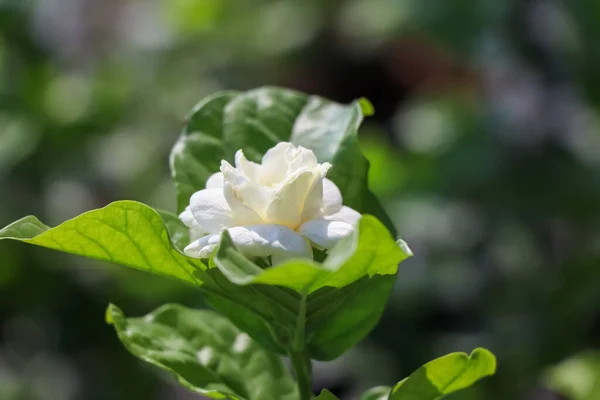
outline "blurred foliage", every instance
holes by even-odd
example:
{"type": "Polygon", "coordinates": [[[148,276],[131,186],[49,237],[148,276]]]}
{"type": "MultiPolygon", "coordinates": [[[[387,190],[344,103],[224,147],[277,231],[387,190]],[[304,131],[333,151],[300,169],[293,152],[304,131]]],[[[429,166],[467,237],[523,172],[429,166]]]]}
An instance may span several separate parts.
{"type": "MultiPolygon", "coordinates": [[[[558,399],[572,394],[547,383],[546,368],[598,344],[600,325],[600,141],[598,108],[600,104],[599,2],[595,0],[508,0],[504,1],[434,0],[168,0],[0,0],[0,226],[32,213],[51,225],[118,199],[140,200],[162,209],[175,210],[175,197],[168,171],[168,153],[182,126],[184,117],[197,100],[219,89],[242,89],[271,84],[282,85],[348,102],[365,95],[377,110],[361,132],[362,147],[372,163],[370,181],[416,256],[402,265],[393,297],[381,324],[357,350],[335,362],[315,365],[318,389],[327,386],[341,399],[355,399],[366,387],[391,384],[425,362],[445,353],[487,346],[498,356],[498,374],[450,399],[558,399]]],[[[0,245],[0,398],[9,400],[194,399],[127,355],[103,320],[103,311],[110,301],[120,304],[132,315],[141,315],[168,301],[202,307],[201,295],[189,288],[141,273],[10,243],[0,245]]],[[[561,387],[582,387],[579,374],[564,374],[561,387]]]]}
{"type": "Polygon", "coordinates": [[[572,400],[593,400],[600,397],[600,354],[596,351],[587,351],[563,361],[557,365],[549,368],[546,372],[546,382],[548,386],[567,396],[572,400]]]}

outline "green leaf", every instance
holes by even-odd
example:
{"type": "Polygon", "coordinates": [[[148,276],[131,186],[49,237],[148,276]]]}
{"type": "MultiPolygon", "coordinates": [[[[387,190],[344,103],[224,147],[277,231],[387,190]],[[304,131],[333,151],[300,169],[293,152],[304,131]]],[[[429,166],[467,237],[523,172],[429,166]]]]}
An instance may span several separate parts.
{"type": "MultiPolygon", "coordinates": [[[[373,216],[364,216],[354,234],[338,243],[330,252],[323,264],[305,260],[294,260],[272,268],[262,269],[237,251],[227,232],[222,235],[221,242],[212,260],[214,269],[218,269],[230,284],[224,293],[240,295],[238,303],[241,308],[262,301],[259,311],[268,315],[268,327],[255,327],[246,330],[260,342],[277,340],[281,349],[291,342],[299,329],[297,325],[300,321],[306,341],[307,350],[311,358],[322,360],[334,359],[363,339],[378,322],[394,283],[399,263],[411,255],[407,247],[399,247],[384,226],[373,216]],[[280,329],[279,334],[274,336],[271,327],[275,325],[280,329]],[[304,307],[305,313],[303,319],[301,313],[304,307]]],[[[220,311],[226,312],[232,309],[229,303],[225,310],[215,306],[220,311]]],[[[208,285],[209,278],[204,278],[208,285]]]]}
{"type": "Polygon", "coordinates": [[[488,350],[481,348],[477,348],[469,356],[465,353],[452,353],[429,362],[414,372],[407,378],[399,382],[394,388],[389,400],[434,400],[439,399],[446,395],[468,387],[487,376],[494,375],[496,368],[496,360],[494,355],[488,350]]]}
{"type": "Polygon", "coordinates": [[[295,123],[302,112],[308,100],[307,96],[301,93],[286,89],[272,88],[267,87],[252,90],[239,94],[231,100],[225,109],[223,131],[223,137],[228,158],[233,161],[233,156],[238,149],[243,149],[247,157],[259,162],[264,153],[281,141],[291,141],[295,123]]]}
{"type": "Polygon", "coordinates": [[[169,234],[172,243],[178,250],[182,251],[190,242],[190,233],[189,229],[181,220],[178,216],[168,211],[160,210],[156,210],[162,218],[169,234]]]}
{"type": "Polygon", "coordinates": [[[307,260],[293,260],[272,268],[264,269],[257,266],[237,251],[227,232],[223,234],[221,243],[214,257],[215,264],[229,280],[239,285],[256,284],[267,284],[284,286],[302,293],[311,294],[324,287],[342,288],[360,279],[365,276],[372,277],[376,275],[396,275],[398,268],[398,264],[411,255],[407,250],[400,247],[393,239],[386,228],[374,217],[366,215],[361,218],[358,228],[352,235],[340,241],[329,253],[323,264],[307,260]]]}
{"type": "Polygon", "coordinates": [[[312,149],[320,162],[330,162],[333,166],[327,176],[339,186],[343,196],[344,204],[361,212],[375,215],[395,234],[393,225],[375,197],[367,188],[368,162],[360,150],[357,133],[364,116],[372,114],[372,107],[365,98],[346,105],[339,104],[317,96],[311,96],[287,89],[271,87],[264,87],[241,93],[225,92],[214,95],[200,102],[194,109],[180,139],[173,149],[171,157],[171,166],[178,192],[178,208],[181,212],[188,203],[192,192],[203,189],[210,174],[218,172],[221,158],[232,162],[236,151],[241,148],[249,159],[259,161],[264,153],[279,142],[286,141],[312,149]]]}
{"type": "Polygon", "coordinates": [[[323,389],[321,393],[314,399],[316,400],[339,400],[336,396],[326,389],[323,389]]]}
{"type": "Polygon", "coordinates": [[[371,278],[364,278],[340,290],[336,289],[324,291],[321,297],[318,292],[308,298],[307,326],[308,350],[312,358],[319,360],[332,360],[338,357],[353,347],[370,333],[380,319],[396,279],[396,275],[377,275],[371,278]]]}
{"type": "Polygon", "coordinates": [[[298,400],[298,394],[294,382],[279,356],[263,349],[246,334],[237,329],[231,322],[216,313],[206,310],[193,310],[177,305],[166,305],[141,318],[126,318],[122,311],[114,305],[110,305],[107,310],[107,322],[114,325],[120,340],[131,353],[142,360],[173,373],[182,385],[195,392],[211,398],[242,400],[298,400]]]}
{"type": "Polygon", "coordinates": [[[390,393],[392,388],[387,386],[378,386],[368,390],[362,394],[359,400],[388,400],[390,393]]]}
{"type": "Polygon", "coordinates": [[[194,286],[200,286],[203,282],[194,274],[204,266],[197,260],[191,259],[181,254],[172,246],[168,232],[160,215],[150,207],[134,201],[119,201],[102,208],[84,213],[53,228],[48,227],[32,216],[25,217],[0,230],[0,239],[12,239],[39,246],[122,265],[179,280],[194,286]]]}
{"type": "Polygon", "coordinates": [[[227,103],[235,96],[235,92],[219,92],[199,102],[193,109],[188,118],[186,125],[180,138],[173,148],[170,157],[171,172],[177,191],[177,203],[179,212],[183,211],[188,204],[192,194],[198,190],[203,189],[206,181],[210,175],[219,171],[221,160],[225,158],[226,153],[223,144],[222,136],[223,110],[227,103]]]}

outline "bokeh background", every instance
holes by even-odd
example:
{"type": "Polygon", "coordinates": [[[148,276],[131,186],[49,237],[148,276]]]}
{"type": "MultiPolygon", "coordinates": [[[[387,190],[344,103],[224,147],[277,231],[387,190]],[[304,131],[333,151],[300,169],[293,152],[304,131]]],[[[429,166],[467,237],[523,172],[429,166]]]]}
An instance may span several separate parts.
{"type": "MultiPolygon", "coordinates": [[[[167,159],[187,113],[199,99],[220,89],[245,89],[265,85],[283,85],[346,102],[365,95],[377,111],[361,128],[361,146],[372,163],[370,182],[416,256],[401,265],[397,285],[381,324],[359,347],[335,362],[315,365],[316,388],[329,387],[344,400],[354,399],[366,387],[396,382],[426,361],[446,353],[485,345],[496,353],[500,365],[496,376],[450,398],[472,400],[587,400],[600,399],[600,267],[600,2],[596,0],[91,0],[0,0],[0,227],[31,213],[51,225],[118,199],[135,199],[166,210],[176,208],[167,159]]],[[[102,317],[107,304],[114,301],[132,315],[145,313],[167,301],[202,307],[201,294],[184,286],[122,268],[14,243],[0,243],[0,400],[190,400],[198,397],[176,387],[169,377],[134,359],[124,349],[102,317]]]]}

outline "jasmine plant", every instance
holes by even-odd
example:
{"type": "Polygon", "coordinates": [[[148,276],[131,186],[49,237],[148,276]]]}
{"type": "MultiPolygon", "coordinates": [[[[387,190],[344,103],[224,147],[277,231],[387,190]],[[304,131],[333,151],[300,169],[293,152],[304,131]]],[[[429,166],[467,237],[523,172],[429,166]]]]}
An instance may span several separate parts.
{"type": "MultiPolygon", "coordinates": [[[[396,237],[396,231],[367,184],[368,163],[358,147],[357,131],[364,116],[372,114],[372,106],[364,99],[345,105],[285,89],[267,87],[244,92],[220,92],[201,101],[190,114],[169,159],[178,203],[177,213],[158,211],[136,201],[119,201],[81,215],[51,229],[33,216],[27,216],[0,230],[0,239],[10,239],[118,264],[175,279],[199,289],[214,311],[189,309],[175,304],[165,305],[143,317],[129,318],[116,305],[108,305],[106,321],[113,326],[122,344],[135,356],[173,374],[181,385],[208,398],[242,400],[328,400],[337,398],[326,390],[316,396],[312,391],[311,360],[334,360],[364,338],[378,322],[395,281],[399,263],[412,255],[408,245],[396,237]],[[281,356],[288,356],[294,371],[288,371],[281,356]]],[[[470,354],[454,353],[435,359],[394,385],[377,387],[363,393],[362,400],[433,400],[469,386],[495,372],[495,356],[480,347],[470,354]]]]}

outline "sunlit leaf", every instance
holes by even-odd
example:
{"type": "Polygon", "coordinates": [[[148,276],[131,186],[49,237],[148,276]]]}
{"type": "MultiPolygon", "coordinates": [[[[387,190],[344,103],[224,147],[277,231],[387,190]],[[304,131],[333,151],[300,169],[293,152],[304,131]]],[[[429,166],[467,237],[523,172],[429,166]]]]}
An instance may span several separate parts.
{"type": "Polygon", "coordinates": [[[122,311],[112,304],[107,311],[107,321],[113,325],[121,341],[132,354],[145,361],[173,373],[182,385],[195,392],[211,398],[241,400],[297,400],[298,396],[295,384],[279,356],[263,349],[246,334],[240,331],[229,321],[216,313],[206,310],[193,310],[177,305],[166,305],[141,318],[126,318],[122,311]]]}
{"type": "MultiPolygon", "coordinates": [[[[305,260],[293,260],[272,268],[262,269],[236,250],[235,246],[226,232],[222,236],[221,243],[212,261],[230,284],[238,286],[229,287],[229,295],[240,293],[242,288],[247,288],[247,296],[256,296],[257,292],[270,301],[259,308],[258,312],[271,314],[270,324],[282,324],[283,332],[288,327],[295,330],[300,310],[304,309],[303,327],[307,340],[307,348],[310,356],[315,359],[328,360],[336,358],[366,336],[379,320],[394,283],[399,263],[411,255],[408,249],[400,246],[394,241],[385,227],[374,217],[364,215],[355,234],[342,241],[332,249],[323,264],[305,260]]],[[[264,328],[250,331],[259,341],[272,336],[272,330],[264,328]]],[[[286,337],[284,332],[280,337],[285,343],[286,337]]],[[[240,306],[247,307],[241,298],[240,306]]],[[[286,338],[291,341],[291,334],[286,338]]]]}
{"type": "Polygon", "coordinates": [[[164,221],[156,211],[144,204],[132,201],[119,201],[102,208],[84,213],[53,228],[48,227],[33,216],[25,217],[0,230],[0,239],[10,239],[117,264],[176,279],[198,287],[203,282],[193,273],[202,268],[202,264],[179,253],[172,245],[164,221]]]}
{"type": "Polygon", "coordinates": [[[465,353],[452,353],[429,362],[424,365],[394,387],[390,400],[434,400],[439,399],[446,395],[468,387],[487,376],[494,375],[496,368],[496,360],[494,355],[486,349],[478,348],[469,355],[465,353]]]}
{"type": "Polygon", "coordinates": [[[311,294],[324,287],[332,287],[339,288],[349,285],[365,276],[386,275],[393,275],[397,272],[399,263],[411,255],[406,248],[401,248],[392,238],[387,230],[376,218],[367,215],[360,219],[359,227],[354,234],[342,240],[330,251],[328,256],[322,264],[308,260],[293,260],[272,268],[263,270],[252,263],[236,250],[234,245],[227,233],[224,233],[220,246],[214,258],[216,264],[231,281],[239,285],[244,285],[252,283],[270,284],[288,287],[302,293],[311,294]]]}

